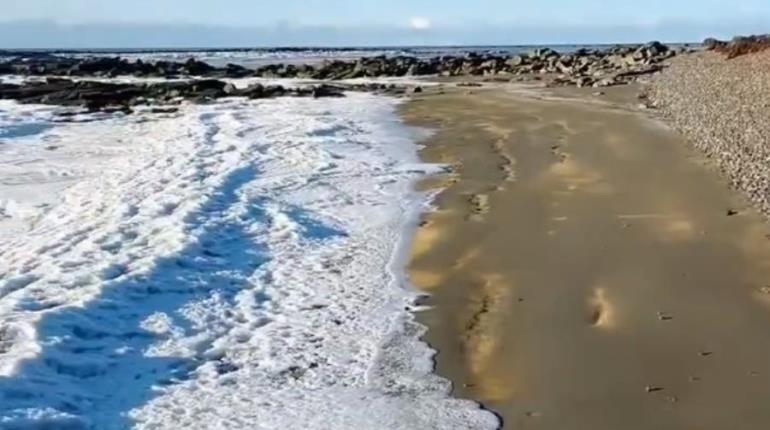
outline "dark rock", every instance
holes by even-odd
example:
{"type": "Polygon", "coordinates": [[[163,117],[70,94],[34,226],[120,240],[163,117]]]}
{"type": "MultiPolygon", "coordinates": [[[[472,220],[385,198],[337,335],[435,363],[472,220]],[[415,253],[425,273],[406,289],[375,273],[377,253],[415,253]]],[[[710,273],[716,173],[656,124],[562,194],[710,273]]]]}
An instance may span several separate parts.
{"type": "Polygon", "coordinates": [[[178,112],[179,108],[175,107],[153,107],[150,111],[151,113],[162,114],[167,114],[174,113],[178,112]]]}
{"type": "Polygon", "coordinates": [[[541,48],[533,51],[532,56],[533,57],[535,58],[546,59],[559,56],[559,53],[549,48],[541,48]]]}
{"type": "Polygon", "coordinates": [[[242,66],[233,64],[227,64],[224,69],[223,76],[230,78],[241,78],[251,76],[253,73],[253,71],[242,66]]]}
{"type": "Polygon", "coordinates": [[[422,87],[418,86],[417,86],[410,88],[408,92],[410,93],[408,94],[418,94],[423,92],[423,91],[422,87]]]}
{"type": "Polygon", "coordinates": [[[341,88],[328,85],[321,85],[313,88],[312,93],[313,98],[327,97],[344,97],[344,93],[341,88]]]}
{"type": "Polygon", "coordinates": [[[579,77],[574,81],[574,85],[578,87],[579,88],[586,87],[594,85],[594,81],[591,77],[585,76],[581,76],[583,77],[579,77]]]}
{"type": "Polygon", "coordinates": [[[199,76],[204,76],[210,73],[216,69],[204,62],[199,61],[191,57],[184,65],[183,69],[184,73],[188,75],[199,76]]]}
{"type": "Polygon", "coordinates": [[[724,46],[728,43],[714,38],[706,38],[702,43],[705,49],[709,50],[713,50],[724,46]]]}
{"type": "Polygon", "coordinates": [[[265,92],[265,87],[261,84],[255,83],[240,91],[239,95],[251,98],[262,98],[265,92]]]}
{"type": "Polygon", "coordinates": [[[98,111],[131,113],[131,105],[159,103],[164,104],[172,103],[179,99],[184,99],[196,102],[205,102],[227,96],[242,96],[254,99],[285,96],[289,95],[315,97],[344,97],[344,88],[327,85],[288,89],[281,86],[264,86],[260,84],[254,84],[245,89],[240,90],[222,81],[211,79],[163,82],[147,84],[123,84],[88,81],[73,81],[66,79],[50,79],[44,82],[28,82],[22,85],[0,84],[0,99],[12,99],[24,103],[37,103],[66,106],[81,106],[90,111],[98,111]]]}

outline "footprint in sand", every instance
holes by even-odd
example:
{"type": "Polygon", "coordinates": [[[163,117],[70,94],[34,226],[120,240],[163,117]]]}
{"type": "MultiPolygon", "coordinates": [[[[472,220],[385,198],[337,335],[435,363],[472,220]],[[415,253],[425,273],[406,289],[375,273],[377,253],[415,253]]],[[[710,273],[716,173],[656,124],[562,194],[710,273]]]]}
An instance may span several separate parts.
{"type": "Polygon", "coordinates": [[[468,200],[471,207],[471,214],[469,219],[477,221],[483,220],[483,216],[490,211],[489,196],[486,194],[473,194],[468,200]]]}
{"type": "Polygon", "coordinates": [[[610,326],[612,322],[612,308],[606,296],[606,290],[603,288],[595,288],[593,294],[589,299],[588,305],[589,315],[589,321],[593,326],[605,328],[610,326]]]}
{"type": "Polygon", "coordinates": [[[502,160],[499,165],[499,169],[503,174],[502,182],[511,182],[515,181],[515,177],[514,166],[515,162],[513,157],[505,151],[504,140],[501,139],[494,142],[493,145],[493,149],[497,156],[502,160]]]}
{"type": "Polygon", "coordinates": [[[550,151],[552,155],[556,158],[559,163],[564,163],[568,158],[569,157],[567,153],[562,150],[561,145],[555,144],[550,147],[550,151]]]}

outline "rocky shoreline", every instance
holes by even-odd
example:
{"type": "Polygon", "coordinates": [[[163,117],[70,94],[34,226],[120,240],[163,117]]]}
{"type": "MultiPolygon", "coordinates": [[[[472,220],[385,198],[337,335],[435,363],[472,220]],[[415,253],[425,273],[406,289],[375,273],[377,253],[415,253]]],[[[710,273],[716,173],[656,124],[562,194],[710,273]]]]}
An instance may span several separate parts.
{"type": "Polygon", "coordinates": [[[602,50],[580,49],[563,55],[546,47],[527,54],[508,56],[472,53],[464,56],[444,56],[427,59],[405,56],[381,56],[361,58],[355,61],[328,61],[318,65],[294,65],[274,64],[252,69],[233,64],[218,68],[192,58],[185,62],[158,61],[153,63],[116,57],[75,58],[49,54],[22,54],[0,63],[0,76],[46,77],[46,80],[29,79],[20,84],[0,83],[0,99],[13,99],[25,103],[39,103],[67,106],[81,106],[93,111],[109,109],[130,112],[130,107],[139,104],[171,104],[184,100],[199,102],[234,96],[261,98],[289,96],[335,97],[344,96],[344,91],[366,91],[385,92],[396,95],[419,90],[413,86],[373,84],[325,84],[292,88],[254,84],[246,88],[237,88],[222,79],[259,78],[302,78],[321,81],[341,81],[346,79],[421,76],[455,77],[491,76],[497,78],[514,80],[547,78],[548,86],[604,87],[630,83],[642,76],[659,72],[665,67],[664,62],[681,52],[658,42],[643,45],[614,47],[602,50]],[[161,83],[121,83],[86,80],[92,78],[126,77],[167,79],[161,83]]]}
{"type": "Polygon", "coordinates": [[[270,64],[253,70],[233,63],[219,68],[192,58],[185,62],[159,61],[152,63],[139,60],[133,61],[118,57],[102,57],[80,58],[41,54],[30,56],[21,55],[0,64],[0,75],[91,77],[107,77],[130,76],[148,78],[175,78],[181,76],[192,76],[218,79],[255,77],[272,78],[302,78],[320,80],[334,80],[381,77],[425,76],[433,75],[446,77],[453,76],[516,75],[543,74],[560,75],[560,84],[589,85],[604,82],[626,83],[633,76],[659,71],[661,62],[676,55],[679,51],[658,42],[651,42],[643,45],[617,46],[601,50],[579,49],[573,52],[560,53],[548,48],[536,49],[530,53],[508,56],[473,53],[463,56],[443,56],[426,59],[408,56],[386,56],[364,57],[354,61],[326,61],[318,65],[270,64]]]}
{"type": "Polygon", "coordinates": [[[118,110],[130,113],[132,105],[174,105],[184,100],[192,102],[206,102],[225,97],[246,97],[252,99],[272,98],[288,96],[301,97],[344,97],[344,90],[389,90],[388,86],[343,87],[323,84],[288,88],[280,85],[265,85],[254,83],[244,88],[240,88],[220,80],[206,79],[149,83],[123,83],[92,81],[87,80],[81,81],[50,77],[42,81],[30,81],[20,85],[14,84],[0,84],[0,99],[10,99],[25,103],[34,103],[63,106],[76,106],[85,108],[91,111],[118,110]]]}

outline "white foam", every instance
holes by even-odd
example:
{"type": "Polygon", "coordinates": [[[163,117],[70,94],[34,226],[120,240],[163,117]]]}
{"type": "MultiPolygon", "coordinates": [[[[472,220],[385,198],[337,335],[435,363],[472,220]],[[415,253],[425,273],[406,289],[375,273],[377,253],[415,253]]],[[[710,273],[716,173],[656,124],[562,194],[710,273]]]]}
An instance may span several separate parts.
{"type": "MultiPolygon", "coordinates": [[[[58,125],[35,143],[9,142],[0,152],[0,181],[12,180],[32,189],[55,181],[67,172],[67,187],[44,192],[46,205],[36,208],[34,219],[0,242],[0,375],[0,428],[121,429],[130,421],[139,429],[359,429],[496,428],[498,419],[471,402],[451,399],[449,383],[432,373],[432,351],[418,339],[423,330],[408,311],[416,296],[402,276],[408,239],[425,196],[413,191],[413,181],[437,167],[419,163],[410,130],[403,127],[394,114],[395,100],[365,94],[352,94],[343,99],[228,100],[205,106],[183,105],[178,113],[163,117],[135,115],[95,122],[58,125]]],[[[8,200],[8,188],[0,188],[0,200],[8,200]]],[[[17,196],[13,204],[24,206],[25,196],[17,196]]]]}

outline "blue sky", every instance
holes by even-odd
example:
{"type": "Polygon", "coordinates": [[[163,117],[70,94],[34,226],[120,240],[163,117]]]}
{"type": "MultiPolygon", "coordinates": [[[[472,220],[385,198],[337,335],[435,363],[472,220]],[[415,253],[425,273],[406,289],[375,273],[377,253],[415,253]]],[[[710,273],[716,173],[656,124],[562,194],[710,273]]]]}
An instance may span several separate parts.
{"type": "Polygon", "coordinates": [[[651,0],[641,1],[619,0],[386,0],[285,0],[273,1],[239,0],[0,0],[3,12],[0,18],[0,47],[81,46],[97,47],[128,43],[135,46],[199,44],[214,45],[359,45],[396,44],[466,44],[470,43],[507,44],[591,42],[621,42],[651,39],[690,41],[713,35],[725,37],[738,33],[770,31],[770,0],[734,0],[727,6],[726,0],[651,0]]]}

